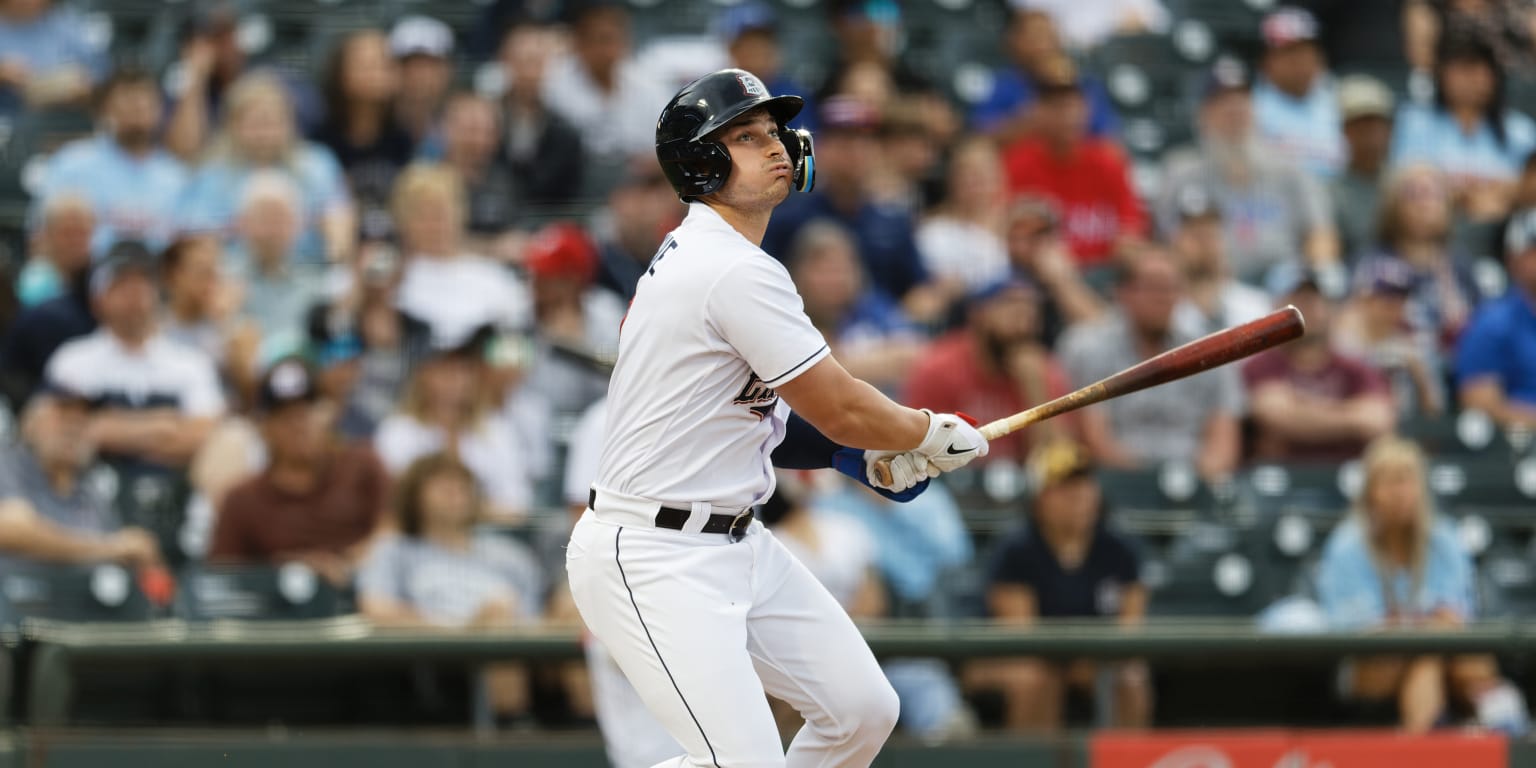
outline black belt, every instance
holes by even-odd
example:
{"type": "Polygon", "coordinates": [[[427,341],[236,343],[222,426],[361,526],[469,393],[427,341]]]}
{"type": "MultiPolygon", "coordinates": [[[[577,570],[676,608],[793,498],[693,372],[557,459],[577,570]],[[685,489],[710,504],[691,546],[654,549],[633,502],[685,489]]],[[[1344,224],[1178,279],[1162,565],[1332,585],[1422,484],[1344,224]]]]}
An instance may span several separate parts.
{"type": "MultiPolygon", "coordinates": [[[[718,514],[711,514],[701,529],[701,533],[714,534],[727,534],[739,541],[745,534],[748,527],[755,518],[755,510],[748,508],[738,515],[718,514]]],[[[655,527],[681,531],[692,515],[691,509],[663,506],[659,508],[654,520],[655,527]]],[[[596,489],[589,489],[589,508],[596,509],[596,489]]]]}

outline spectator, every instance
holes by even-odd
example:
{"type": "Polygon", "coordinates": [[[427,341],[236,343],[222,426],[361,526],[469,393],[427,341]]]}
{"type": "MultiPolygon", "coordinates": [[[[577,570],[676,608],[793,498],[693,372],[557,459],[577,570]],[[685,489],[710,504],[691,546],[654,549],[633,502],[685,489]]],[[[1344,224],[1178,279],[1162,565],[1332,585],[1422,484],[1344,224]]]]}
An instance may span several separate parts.
{"type": "Polygon", "coordinates": [[[1339,231],[1345,255],[1355,256],[1375,244],[1381,192],[1385,182],[1388,155],[1392,141],[1394,98],[1390,90],[1377,79],[1363,75],[1352,75],[1341,78],[1338,88],[1340,114],[1347,153],[1346,164],[1330,184],[1336,225],[1339,231]]]}
{"type": "Polygon", "coordinates": [[[1388,257],[1374,260],[1357,272],[1353,297],[1341,312],[1335,336],[1338,350],[1365,362],[1384,374],[1389,382],[1399,415],[1427,414],[1438,415],[1445,411],[1445,391],[1438,349],[1432,334],[1412,324],[1407,310],[1409,299],[1416,281],[1412,268],[1398,259],[1388,257]]]}
{"type": "Polygon", "coordinates": [[[0,571],[9,570],[24,561],[79,563],[116,561],[138,566],[159,563],[160,555],[156,538],[144,529],[122,526],[110,501],[97,485],[85,481],[84,475],[94,461],[94,448],[89,438],[89,402],[66,393],[41,395],[30,402],[22,415],[21,441],[0,448],[0,571]]]}
{"type": "Polygon", "coordinates": [[[105,74],[107,62],[103,51],[86,32],[87,24],[76,10],[66,5],[57,5],[51,0],[0,0],[0,64],[0,114],[15,114],[25,110],[39,111],[51,108],[81,104],[89,97],[92,88],[105,74]]]}
{"type": "Polygon", "coordinates": [[[1413,0],[1404,10],[1419,17],[1406,41],[1415,55],[1409,59],[1420,71],[1429,69],[1437,42],[1448,36],[1463,36],[1472,38],[1489,47],[1503,68],[1509,71],[1529,70],[1536,62],[1532,54],[1533,36],[1532,8],[1522,0],[1413,0]]]}
{"type": "Polygon", "coordinates": [[[1054,208],[1049,202],[1035,198],[1023,197],[1016,200],[1009,213],[1006,233],[1009,263],[1012,271],[1035,284],[1039,290],[1041,338],[1047,347],[1054,348],[1057,338],[1068,325],[1096,320],[1104,309],[1102,299],[1084,280],[1059,232],[1058,220],[1054,208]]]}
{"type": "Polygon", "coordinates": [[[39,199],[45,208],[59,196],[74,195],[88,200],[99,221],[91,241],[93,255],[100,258],[115,241],[138,238],[154,250],[167,246],[177,230],[178,214],[188,177],[185,167],[161,147],[157,136],[162,118],[162,100],[154,77],[140,70],[124,69],[114,74],[103,86],[97,104],[98,134],[66,144],[46,163],[39,199]]]}
{"type": "Polygon", "coordinates": [[[90,281],[91,307],[102,325],[90,335],[64,343],[48,361],[45,377],[48,386],[76,394],[98,406],[92,413],[89,437],[104,457],[121,471],[160,473],[185,467],[224,412],[225,405],[213,361],[199,351],[171,340],[155,326],[159,310],[156,263],[142,248],[120,248],[93,272],[90,281]]]}
{"type": "Polygon", "coordinates": [[[1456,372],[1459,400],[1462,407],[1483,410],[1504,426],[1536,426],[1536,310],[1536,209],[1527,209],[1516,214],[1506,231],[1505,253],[1510,285],[1506,295],[1481,305],[1462,335],[1457,349],[1456,372]]]}
{"type": "MultiPolygon", "coordinates": [[[[1053,441],[1031,452],[1028,468],[1035,494],[1029,527],[1010,535],[1000,546],[992,560],[988,577],[987,602],[990,614],[998,623],[1030,625],[1038,619],[1083,618],[1115,618],[1121,625],[1137,625],[1146,613],[1147,593],[1139,578],[1139,559],[1132,546],[1109,528],[1101,513],[1101,496],[1087,449],[1069,441],[1053,441]]],[[[1146,727],[1150,722],[1152,702],[1149,671],[1138,659],[1103,665],[1080,659],[1061,662],[1023,657],[976,664],[971,675],[985,678],[988,687],[1001,687],[1004,697],[1004,726],[1012,730],[1058,730],[1063,724],[1063,700],[1069,688],[1095,692],[1099,676],[1107,675],[1113,683],[1115,726],[1146,727]]]]}
{"type": "MultiPolygon", "coordinates": [[[[654,151],[656,110],[668,100],[671,88],[646,73],[632,54],[629,11],[623,5],[612,0],[584,0],[571,7],[571,53],[553,58],[542,87],[546,105],[580,131],[587,157],[593,161],[587,168],[589,176],[616,158],[654,151]]],[[[607,183],[588,190],[602,193],[607,183]]]]}
{"type": "Polygon", "coordinates": [[[896,389],[923,349],[925,339],[889,298],[868,287],[852,236],[841,225],[828,221],[813,221],[801,230],[788,257],[788,268],[804,303],[804,311],[824,337],[843,366],[855,376],[889,392],[896,389]]]}
{"type": "MultiPolygon", "coordinates": [[[[427,627],[500,630],[537,622],[542,610],[544,583],[535,555],[526,546],[507,536],[475,531],[486,514],[475,477],[460,461],[446,454],[435,454],[415,460],[400,479],[394,506],[399,533],[380,536],[358,570],[357,584],[359,612],[378,626],[427,627]]],[[[491,708],[500,719],[525,715],[531,702],[527,665],[513,662],[489,665],[483,673],[491,708]]]]}
{"type": "Polygon", "coordinates": [[[1506,107],[1505,73],[1489,47],[1478,39],[1449,34],[1440,41],[1435,62],[1435,99],[1432,105],[1406,104],[1398,112],[1392,147],[1393,166],[1427,162],[1449,176],[1457,209],[1473,222],[1496,221],[1509,211],[1515,180],[1527,156],[1536,148],[1536,124],[1525,114],[1506,107]]]}
{"type": "Polygon", "coordinates": [[[593,231],[598,244],[599,261],[597,285],[621,296],[626,303],[633,299],[637,284],[667,233],[680,222],[685,211],[657,165],[650,156],[635,156],[626,166],[625,173],[609,193],[606,208],[599,216],[593,231]]]}
{"type": "Polygon", "coordinates": [[[1181,190],[1177,198],[1178,226],[1170,235],[1169,242],[1183,277],[1184,298],[1175,310],[1173,325],[1192,336],[1200,336],[1256,319],[1272,310],[1270,297],[1260,290],[1232,278],[1229,269],[1223,231],[1223,217],[1219,204],[1207,190],[1196,184],[1181,190]]]}
{"type": "Polygon", "coordinates": [[[1103,0],[1091,3],[1082,3],[1071,0],[1028,0],[1013,5],[1042,11],[1054,19],[1070,47],[1080,51],[1090,51],[1117,35],[1167,31],[1169,26],[1169,13],[1160,0],[1103,0]]]}
{"type": "MultiPolygon", "coordinates": [[[[1324,547],[1317,580],[1322,605],[1332,627],[1360,631],[1384,627],[1446,629],[1461,627],[1474,620],[1477,584],[1474,569],[1451,522],[1435,515],[1428,486],[1426,460],[1418,447],[1406,439],[1390,436],[1373,441],[1362,459],[1364,479],[1356,509],[1333,530],[1324,547]]],[[[1522,731],[1528,726],[1524,702],[1518,690],[1500,678],[1495,658],[1482,655],[1449,656],[1429,654],[1411,657],[1360,658],[1347,665],[1342,680],[1351,699],[1396,700],[1402,728],[1413,733],[1424,733],[1436,725],[1454,702],[1470,705],[1482,726],[1522,731]]]]}
{"type": "Polygon", "coordinates": [[[1162,189],[1156,206],[1161,230],[1171,232],[1177,219],[1176,194],[1190,183],[1200,183],[1221,202],[1231,268],[1235,277],[1251,284],[1262,284],[1265,273],[1276,265],[1302,259],[1315,266],[1333,265],[1340,258],[1338,236],[1332,225],[1326,190],[1302,171],[1267,152],[1255,135],[1247,72],[1240,62],[1225,57],[1216,62],[1208,77],[1199,116],[1199,147],[1171,153],[1165,162],[1162,189]]]}
{"type": "MultiPolygon", "coordinates": [[[[855,621],[877,619],[888,615],[886,591],[877,573],[878,549],[871,533],[856,517],[822,513],[810,504],[810,489],[799,483],[780,481],[774,496],[763,503],[763,521],[794,556],[801,561],[855,621]]],[[[929,743],[936,743],[974,731],[973,718],[965,708],[947,666],[935,659],[885,658],[881,665],[902,702],[901,726],[929,743]]],[[[786,704],[773,706],[783,734],[793,735],[801,720],[786,704]]]]}
{"type": "MultiPolygon", "coordinates": [[[[1225,478],[1235,469],[1241,455],[1239,417],[1243,409],[1241,387],[1236,371],[1227,366],[1108,401],[1084,410],[1082,417],[1083,440],[1097,464],[1118,468],[1146,467],[1166,460],[1189,463],[1207,480],[1225,478]]],[[[1183,283],[1179,268],[1170,255],[1160,250],[1145,250],[1123,266],[1115,294],[1115,307],[1096,323],[1071,328],[1056,347],[1070,379],[1079,386],[1099,380],[1195,338],[1174,326],[1174,311],[1183,296],[1183,283]]]]}
{"type": "Polygon", "coordinates": [[[498,154],[502,131],[496,105],[487,99],[468,93],[458,93],[448,99],[442,118],[443,164],[455,171],[464,182],[467,210],[468,247],[475,252],[492,256],[499,261],[510,261],[516,236],[508,237],[524,214],[513,179],[498,154]]]}
{"type": "Polygon", "coordinates": [[[926,270],[931,274],[951,301],[978,287],[994,282],[1004,276],[1009,268],[1004,232],[1007,226],[1008,210],[1007,190],[997,146],[986,137],[973,137],[963,141],[952,150],[948,167],[944,199],[917,228],[916,237],[926,270]]]}
{"type": "Polygon", "coordinates": [[[915,214],[931,208],[942,198],[945,182],[943,164],[947,151],[961,139],[957,129],[955,137],[949,137],[936,133],[922,100],[900,94],[884,103],[879,127],[881,160],[871,172],[871,191],[874,196],[882,201],[904,204],[915,214]]]}
{"type": "Polygon", "coordinates": [[[493,411],[497,405],[484,365],[484,339],[476,339],[458,348],[439,348],[417,366],[397,411],[379,423],[373,442],[387,469],[397,477],[419,458],[443,450],[459,458],[473,473],[486,494],[488,513],[497,520],[520,521],[532,508],[534,499],[531,470],[512,433],[493,411]]]}
{"type": "Polygon", "coordinates": [[[388,38],[379,30],[369,29],[348,33],[333,47],[323,77],[327,117],[314,139],[331,151],[343,170],[357,205],[361,237],[370,240],[382,239],[391,233],[388,209],[389,194],[395,177],[413,157],[415,141],[400,123],[394,105],[400,89],[400,68],[392,56],[388,38]]]}
{"type": "MultiPolygon", "coordinates": [[[[1026,135],[1032,123],[1031,109],[1038,97],[1035,80],[1037,73],[1048,63],[1065,53],[1055,21],[1049,12],[1027,5],[1014,5],[1005,31],[1004,46],[1011,63],[993,71],[990,92],[971,109],[969,121],[974,129],[989,134],[1002,143],[1007,143],[1026,135]]],[[[1089,132],[1094,136],[1107,137],[1118,133],[1119,122],[1107,91],[1095,80],[1085,79],[1082,85],[1084,96],[1088,103],[1089,132]]]]}
{"type": "Polygon", "coordinates": [[[314,372],[301,359],[285,358],[275,362],[263,376],[257,399],[258,425],[267,458],[266,468],[227,491],[220,506],[208,557],[211,562],[279,563],[293,561],[304,563],[338,588],[348,585],[382,519],[387,503],[388,477],[376,454],[364,443],[340,443],[330,433],[324,411],[317,405],[318,391],[314,372]]]}
{"type": "Polygon", "coordinates": [[[402,271],[399,255],[393,248],[377,245],[364,248],[353,268],[351,283],[345,293],[329,304],[316,305],[308,312],[306,327],[311,355],[317,361],[320,386],[339,409],[338,432],[352,438],[372,438],[379,423],[394,410],[416,365],[428,353],[432,339],[431,327],[401,311],[396,306],[402,271]]]}
{"type": "Polygon", "coordinates": [[[878,115],[869,105],[843,96],[824,101],[817,141],[821,149],[817,154],[817,178],[815,191],[790,196],[777,208],[762,242],[763,251],[782,260],[789,253],[791,242],[804,225],[818,218],[831,218],[853,231],[866,272],[874,286],[898,301],[914,320],[923,324],[936,319],[945,308],[942,295],[930,282],[918,250],[911,215],[907,206],[875,200],[867,184],[870,167],[877,161],[879,148],[877,140],[878,115]]]}
{"type": "Polygon", "coordinates": [[[309,72],[288,72],[265,66],[257,67],[249,60],[238,34],[241,19],[237,4],[232,0],[211,0],[194,7],[181,33],[179,58],[169,71],[169,90],[174,92],[174,106],[166,126],[165,143],[170,151],[187,163],[197,161],[205,150],[211,125],[222,120],[226,102],[234,87],[247,75],[259,70],[282,85],[296,124],[302,127],[301,134],[311,134],[320,122],[321,100],[315,91],[309,72]]]}
{"type": "Polygon", "coordinates": [[[323,297],[325,277],[320,265],[301,263],[295,251],[300,233],[301,193],[291,179],[277,171],[252,174],[242,193],[237,222],[238,241],[229,260],[229,277],[235,293],[243,299],[238,309],[238,319],[259,329],[264,344],[295,343],[304,337],[307,312],[323,297]]]}
{"type": "Polygon", "coordinates": [[[500,329],[526,329],[529,323],[530,302],[526,288],[506,268],[482,256],[465,251],[465,224],[468,214],[464,183],[457,173],[449,167],[416,163],[406,169],[397,180],[392,205],[405,259],[404,275],[398,289],[398,308],[431,327],[434,340],[450,345],[462,342],[476,329],[488,324],[500,329]]]}
{"type": "Polygon", "coordinates": [[[453,69],[454,34],[449,26],[433,17],[410,15],[398,19],[389,33],[389,47],[399,67],[399,87],[395,102],[395,119],[413,143],[419,145],[434,131],[452,83],[453,69]]]}
{"type": "MultiPolygon", "coordinates": [[[[973,292],[968,298],[966,326],[935,341],[910,371],[902,402],[940,412],[962,411],[985,423],[1067,393],[1071,389],[1066,372],[1039,339],[1038,292],[1031,284],[1015,276],[973,292]]],[[[1032,430],[1023,430],[992,442],[986,461],[1022,460],[1036,436],[1063,428],[1075,428],[1076,418],[1068,415],[1032,430]]]]}
{"type": "Polygon", "coordinates": [[[783,71],[781,49],[779,41],[779,21],[771,6],[757,0],[725,8],[715,18],[713,28],[716,38],[726,46],[730,66],[744,70],[757,76],[773,94],[799,94],[805,101],[801,111],[788,125],[793,128],[815,129],[814,117],[817,113],[815,100],[808,90],[783,71]]]}
{"type": "Polygon", "coordinates": [[[72,282],[66,285],[64,294],[22,310],[8,326],[0,352],[0,393],[15,407],[21,407],[43,381],[46,367],[56,350],[70,340],[91,334],[97,327],[97,320],[92,311],[91,277],[107,264],[116,264],[119,256],[132,253],[134,259],[153,260],[142,244],[135,241],[123,241],[112,248],[104,259],[88,270],[82,270],[72,282]]]}
{"type": "Polygon", "coordinates": [[[1032,130],[1002,151],[1011,193],[1042,196],[1056,205],[1068,246],[1081,268],[1104,266],[1118,252],[1146,236],[1147,219],[1130,180],[1128,161],[1120,148],[1108,140],[1093,138],[1087,131],[1087,106],[1074,65],[1064,56],[1044,65],[1035,77],[1040,100],[1035,104],[1032,130]]]}
{"type": "Polygon", "coordinates": [[[1304,8],[1316,16],[1320,23],[1320,44],[1335,73],[1364,73],[1388,82],[1395,88],[1404,85],[1404,64],[1409,58],[1405,52],[1406,27],[1413,23],[1406,18],[1413,15],[1411,7],[1423,4],[1417,0],[1404,3],[1390,2],[1384,3],[1374,2],[1362,4],[1354,0],[1297,0],[1293,4],[1304,8]]]}
{"type": "Polygon", "coordinates": [[[817,100],[840,94],[864,99],[868,106],[881,109],[898,94],[913,105],[935,141],[947,145],[962,127],[949,99],[924,70],[908,62],[903,50],[908,34],[903,28],[901,6],[893,0],[836,0],[825,5],[835,47],[835,58],[817,100]],[[887,97],[870,99],[865,87],[887,90],[887,97]]]}
{"type": "Polygon", "coordinates": [[[1391,431],[1395,425],[1395,408],[1388,385],[1380,373],[1361,362],[1337,353],[1332,346],[1332,301],[1324,294],[1325,279],[1312,270],[1299,268],[1277,272],[1274,281],[1277,304],[1294,304],[1306,320],[1306,332],[1301,338],[1251,358],[1241,369],[1254,425],[1252,457],[1260,460],[1300,463],[1333,463],[1355,458],[1369,441],[1391,431]]]}
{"type": "Polygon", "coordinates": [[[505,133],[501,150],[503,160],[510,169],[518,198],[531,206],[553,206],[574,202],[580,193],[583,171],[581,137],[574,127],[548,108],[543,95],[542,85],[549,61],[555,50],[555,34],[546,26],[524,21],[506,30],[499,56],[506,84],[502,102],[502,123],[505,133]]]}
{"type": "Polygon", "coordinates": [[[233,239],[241,193],[252,175],[263,170],[279,171],[290,177],[302,192],[304,218],[298,253],[309,262],[335,261],[350,256],[357,232],[353,210],[339,164],[327,149],[301,139],[287,92],[275,76],[258,73],[243,77],[228,90],[220,133],[215,136],[204,161],[193,176],[184,194],[183,215],[188,230],[213,233],[226,242],[233,239]]]}
{"type": "Polygon", "coordinates": [[[159,330],[171,341],[196,350],[217,365],[234,373],[247,373],[254,360],[259,335],[254,328],[236,330],[230,318],[238,308],[239,297],[234,294],[234,286],[223,277],[221,263],[224,254],[217,240],[204,236],[180,238],[166,249],[160,260],[164,290],[164,309],[159,330]]]}
{"type": "Polygon", "coordinates": [[[597,265],[596,247],[578,225],[558,222],[537,231],[524,252],[533,298],[536,350],[527,382],[558,415],[575,417],[606,392],[612,361],[617,358],[619,331],[627,307],[614,293],[592,285],[597,265]]]}
{"type": "Polygon", "coordinates": [[[65,294],[70,286],[83,278],[92,263],[91,245],[96,218],[90,202],[80,195],[66,194],[55,197],[44,204],[38,230],[32,240],[32,252],[17,276],[16,283],[17,298],[22,306],[31,307],[65,294]]]}
{"type": "Polygon", "coordinates": [[[1253,87],[1253,112],[1259,138],[1267,146],[1320,179],[1334,179],[1344,164],[1344,149],[1337,92],[1328,71],[1319,40],[1317,19],[1305,9],[1285,6],[1265,16],[1261,29],[1265,44],[1262,62],[1262,77],[1253,87]]]}
{"type": "Polygon", "coordinates": [[[1379,247],[1358,259],[1357,270],[1368,270],[1372,262],[1383,258],[1396,259],[1406,264],[1413,272],[1413,287],[1410,298],[1409,317],[1413,327],[1422,331],[1448,352],[1463,327],[1479,294],[1470,274],[1467,258],[1455,250],[1451,237],[1452,225],[1451,197],[1443,175],[1426,166],[1409,166],[1397,170],[1389,178],[1383,190],[1377,237],[1379,247]]]}

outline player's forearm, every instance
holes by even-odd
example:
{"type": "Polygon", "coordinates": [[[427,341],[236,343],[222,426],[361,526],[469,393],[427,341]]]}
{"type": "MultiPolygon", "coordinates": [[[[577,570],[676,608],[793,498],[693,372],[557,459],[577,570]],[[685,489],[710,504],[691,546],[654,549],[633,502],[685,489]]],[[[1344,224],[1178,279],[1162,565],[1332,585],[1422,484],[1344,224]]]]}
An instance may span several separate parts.
{"type": "Polygon", "coordinates": [[[822,417],[820,421],[808,419],[827,437],[840,445],[868,450],[911,450],[921,444],[928,430],[928,416],[921,411],[900,405],[889,399],[875,387],[863,381],[855,380],[851,396],[846,398],[843,406],[822,417]]]}

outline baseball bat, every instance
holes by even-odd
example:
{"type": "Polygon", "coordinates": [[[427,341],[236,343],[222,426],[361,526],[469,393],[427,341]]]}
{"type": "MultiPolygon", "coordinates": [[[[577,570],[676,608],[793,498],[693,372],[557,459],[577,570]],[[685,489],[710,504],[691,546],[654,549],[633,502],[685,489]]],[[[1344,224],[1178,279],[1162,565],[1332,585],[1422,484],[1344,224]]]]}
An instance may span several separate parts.
{"type": "MultiPolygon", "coordinates": [[[[1033,424],[1110,399],[1190,376],[1249,356],[1300,337],[1305,332],[1305,321],[1298,309],[1289,305],[1263,317],[1213,333],[1157,355],[1080,389],[1012,415],[981,426],[978,431],[990,442],[1033,424]]],[[[877,462],[874,471],[879,482],[889,484],[890,476],[887,459],[877,462]]]]}

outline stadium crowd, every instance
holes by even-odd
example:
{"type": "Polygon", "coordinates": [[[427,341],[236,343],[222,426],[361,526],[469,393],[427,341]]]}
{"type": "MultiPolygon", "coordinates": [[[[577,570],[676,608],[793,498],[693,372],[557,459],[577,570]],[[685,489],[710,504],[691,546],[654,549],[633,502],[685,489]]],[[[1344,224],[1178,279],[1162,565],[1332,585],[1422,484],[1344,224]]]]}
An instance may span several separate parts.
{"type": "MultiPolygon", "coordinates": [[[[247,55],[237,3],[192,3],[165,72],[110,58],[66,0],[0,0],[0,116],[14,122],[54,112],[90,113],[94,129],[32,158],[24,253],[6,268],[0,324],[0,389],[18,426],[0,451],[0,571],[24,561],[182,569],[191,565],[304,563],[380,625],[460,628],[573,619],[557,549],[587,494],[602,439],[603,394],[625,307],[662,237],[685,214],[653,158],[654,119],[676,86],[717,66],[739,66],[809,103],[798,124],[816,133],[817,186],[778,208],[762,247],[789,268],[810,316],[847,369],[912,405],[993,420],[1064,393],[1191,339],[1294,303],[1308,320],[1305,338],[1247,361],[1088,409],[997,441],[975,474],[984,483],[1017,468],[1028,491],[997,538],[978,535],[969,506],[975,489],[934,486],[910,505],[895,506],[835,476],[785,476],[765,515],[855,617],[1103,618],[1134,624],[1155,608],[1137,538],[1118,529],[1104,475],[1187,465],[1195,483],[1221,487],[1257,465],[1362,467],[1357,501],[1334,508],[1309,593],[1323,626],[1457,626],[1478,619],[1476,563],[1434,504],[1424,452],[1398,426],[1476,410],[1510,433],[1536,428],[1536,123],[1515,105],[1513,82],[1536,76],[1536,8],[1524,0],[1307,1],[1253,15],[1252,46],[1221,49],[1152,99],[1180,122],[1160,126],[1188,143],[1148,151],[1105,54],[1126,41],[1169,38],[1192,0],[1011,0],[996,35],[998,65],[961,93],[903,52],[902,6],[890,0],[828,0],[819,11],[832,37],[819,84],[785,52],[775,8],[755,0],[722,7],[702,38],[636,40],[629,6],[610,0],[488,3],[471,30],[415,14],[340,33],[307,69],[247,55]],[[134,516],[144,487],[165,489],[173,522],[134,516]]],[[[889,660],[908,730],[938,739],[986,727],[1059,728],[1072,691],[1114,691],[1113,722],[1135,726],[1155,721],[1149,666],[1000,660],[955,670],[926,659],[889,660]]],[[[1404,727],[1422,731],[1461,713],[1521,731],[1525,707],[1490,657],[1356,659],[1346,666],[1348,696],[1391,702],[1404,727]]],[[[511,664],[489,670],[497,710],[509,723],[529,716],[530,670],[511,664]]],[[[558,671],[576,717],[592,716],[580,665],[558,671]]]]}

